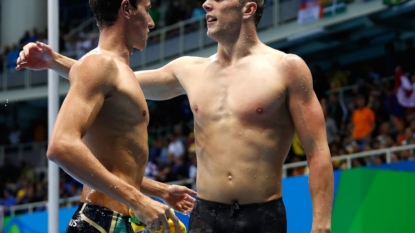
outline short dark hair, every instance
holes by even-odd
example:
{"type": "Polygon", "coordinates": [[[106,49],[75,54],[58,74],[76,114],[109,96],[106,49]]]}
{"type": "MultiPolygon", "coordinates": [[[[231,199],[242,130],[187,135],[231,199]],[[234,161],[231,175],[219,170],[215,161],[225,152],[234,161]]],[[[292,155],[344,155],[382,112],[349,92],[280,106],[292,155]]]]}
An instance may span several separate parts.
{"type": "Polygon", "coordinates": [[[257,27],[262,17],[265,6],[264,0],[240,0],[241,3],[244,4],[248,2],[255,2],[257,5],[257,9],[254,15],[254,20],[256,28],[257,27]]]}
{"type": "MultiPolygon", "coordinates": [[[[107,26],[111,26],[115,23],[118,18],[118,11],[120,8],[122,0],[89,0],[89,4],[99,27],[107,26]]],[[[135,9],[137,8],[137,2],[141,1],[139,0],[129,0],[131,6],[135,9]]]]}

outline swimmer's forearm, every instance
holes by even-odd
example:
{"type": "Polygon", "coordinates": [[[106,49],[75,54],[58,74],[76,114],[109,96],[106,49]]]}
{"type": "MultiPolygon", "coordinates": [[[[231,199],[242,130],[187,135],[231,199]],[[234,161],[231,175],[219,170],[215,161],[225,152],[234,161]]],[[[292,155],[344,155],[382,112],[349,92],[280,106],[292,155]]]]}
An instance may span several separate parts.
{"type": "Polygon", "coordinates": [[[326,159],[324,155],[313,155],[313,157],[309,159],[309,186],[312,200],[313,216],[313,230],[327,230],[331,230],[331,218],[333,197],[334,185],[333,171],[331,161],[330,159],[326,159]]]}
{"type": "Polygon", "coordinates": [[[165,196],[167,192],[169,185],[149,179],[145,177],[144,176],[140,189],[142,193],[148,196],[151,196],[161,198],[165,196]]]}
{"type": "Polygon", "coordinates": [[[67,79],[69,78],[69,72],[73,65],[75,64],[76,60],[70,58],[62,55],[58,53],[54,52],[52,61],[49,68],[53,70],[63,77],[67,79]]]}

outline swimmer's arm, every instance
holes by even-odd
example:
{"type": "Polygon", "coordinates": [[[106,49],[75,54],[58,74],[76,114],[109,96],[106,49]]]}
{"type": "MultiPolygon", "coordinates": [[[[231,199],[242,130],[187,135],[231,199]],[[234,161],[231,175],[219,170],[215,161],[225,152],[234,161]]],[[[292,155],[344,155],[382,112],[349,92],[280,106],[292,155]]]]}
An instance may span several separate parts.
{"type": "Polygon", "coordinates": [[[195,191],[184,186],[174,185],[169,185],[162,183],[146,178],[144,178],[140,187],[141,192],[149,196],[157,197],[161,199],[172,208],[177,211],[183,213],[188,213],[192,211],[194,204],[196,200],[191,196],[196,196],[197,194],[195,191]]]}
{"type": "Polygon", "coordinates": [[[306,153],[309,169],[309,187],[312,200],[313,217],[312,232],[329,232],[331,228],[331,219],[333,195],[333,170],[327,140],[325,124],[323,113],[321,107],[313,90],[311,74],[305,62],[300,58],[294,55],[289,55],[285,58],[287,69],[286,73],[288,82],[287,99],[290,113],[294,123],[297,134],[306,153]]]}
{"type": "Polygon", "coordinates": [[[160,68],[155,70],[139,71],[135,72],[136,77],[141,87],[146,99],[153,100],[165,100],[173,98],[186,93],[182,84],[178,77],[177,73],[186,66],[186,61],[192,58],[183,57],[175,60],[160,68]]]}
{"type": "Polygon", "coordinates": [[[50,69],[54,70],[56,72],[61,76],[66,79],[69,79],[69,74],[70,70],[76,62],[76,60],[70,58],[62,55],[58,53],[54,52],[53,55],[54,58],[53,59],[50,65],[50,69]]]}
{"type": "Polygon", "coordinates": [[[83,61],[75,65],[71,71],[70,76],[71,87],[60,110],[53,132],[47,154],[48,159],[56,163],[70,175],[85,185],[129,206],[137,206],[137,203],[142,199],[138,190],[109,172],[92,153],[82,140],[82,139],[92,124],[103,105],[105,97],[113,88],[111,77],[117,75],[117,68],[114,61],[110,58],[103,58],[96,55],[87,58],[83,61]],[[112,71],[108,74],[106,69],[101,69],[102,66],[106,67],[112,71]],[[101,66],[95,66],[98,62],[101,66]]]}
{"type": "Polygon", "coordinates": [[[68,79],[70,69],[74,65],[76,61],[68,57],[62,55],[53,51],[51,47],[41,42],[37,42],[35,43],[29,43],[23,47],[23,51],[20,52],[17,62],[16,70],[20,70],[24,68],[35,70],[52,69],[63,77],[68,79]]]}
{"type": "Polygon", "coordinates": [[[141,192],[149,196],[160,198],[162,198],[167,192],[168,187],[169,185],[164,183],[158,182],[154,180],[144,177],[140,188],[141,192]]]}

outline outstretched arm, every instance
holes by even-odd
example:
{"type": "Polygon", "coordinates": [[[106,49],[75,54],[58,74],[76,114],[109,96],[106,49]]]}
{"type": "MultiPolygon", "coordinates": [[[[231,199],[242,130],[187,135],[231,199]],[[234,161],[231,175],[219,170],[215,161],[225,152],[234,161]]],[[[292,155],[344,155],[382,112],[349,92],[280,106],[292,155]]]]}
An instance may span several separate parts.
{"type": "Polygon", "coordinates": [[[186,65],[185,62],[191,58],[184,57],[175,60],[162,67],[158,69],[154,70],[141,71],[135,72],[136,77],[141,87],[146,99],[153,100],[165,100],[169,99],[185,94],[185,91],[177,76],[181,69],[186,65]]]}
{"type": "Polygon", "coordinates": [[[16,70],[20,70],[24,68],[35,70],[51,69],[55,71],[63,77],[68,79],[70,69],[75,63],[77,61],[67,57],[53,51],[51,47],[41,42],[37,42],[35,43],[29,43],[23,47],[23,51],[20,52],[17,62],[16,70]]]}
{"type": "Polygon", "coordinates": [[[323,113],[317,98],[313,90],[311,73],[303,60],[297,56],[293,55],[288,55],[285,59],[286,72],[288,83],[288,102],[289,108],[297,133],[306,153],[309,167],[309,187],[312,199],[313,217],[312,233],[323,232],[330,232],[331,228],[331,218],[333,195],[333,170],[327,140],[325,124],[323,113]]]}
{"type": "MultiPolygon", "coordinates": [[[[184,65],[183,58],[179,58],[163,67],[155,70],[141,71],[135,72],[136,77],[142,89],[146,99],[153,100],[165,100],[173,98],[177,96],[185,94],[185,92],[180,82],[174,73],[174,70],[179,68],[184,65]]],[[[51,69],[57,72],[63,77],[68,79],[70,70],[76,61],[53,51],[51,47],[41,42],[37,42],[35,43],[29,43],[23,47],[23,51],[20,52],[17,62],[16,70],[20,70],[25,68],[35,70],[51,69]]]]}

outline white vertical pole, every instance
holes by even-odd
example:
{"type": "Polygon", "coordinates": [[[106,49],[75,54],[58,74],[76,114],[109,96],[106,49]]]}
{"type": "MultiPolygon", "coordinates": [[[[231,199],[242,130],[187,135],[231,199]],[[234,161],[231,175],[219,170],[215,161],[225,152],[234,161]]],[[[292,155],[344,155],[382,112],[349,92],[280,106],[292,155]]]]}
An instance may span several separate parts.
{"type": "MultiPolygon", "coordinates": [[[[59,167],[53,162],[49,161],[48,164],[48,233],[59,233],[59,167]]],[[[48,137],[50,142],[51,136],[58,112],[59,106],[59,96],[58,92],[59,84],[59,78],[57,73],[49,69],[48,74],[48,137]]],[[[54,51],[58,51],[59,47],[59,0],[48,0],[48,42],[54,51]]]]}

